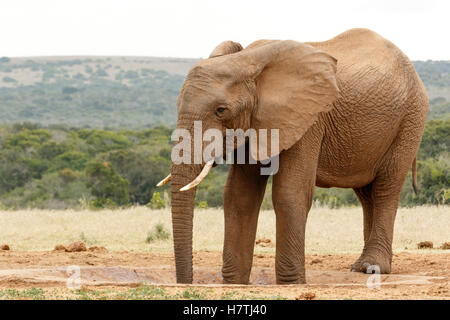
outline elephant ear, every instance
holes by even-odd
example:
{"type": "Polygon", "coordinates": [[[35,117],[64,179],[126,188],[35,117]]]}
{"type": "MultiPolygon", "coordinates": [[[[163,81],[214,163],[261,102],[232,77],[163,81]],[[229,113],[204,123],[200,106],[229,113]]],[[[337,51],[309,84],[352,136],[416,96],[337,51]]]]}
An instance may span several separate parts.
{"type": "Polygon", "coordinates": [[[231,41],[225,41],[221,43],[220,43],[212,52],[208,58],[212,58],[230,54],[238,52],[242,50],[243,50],[243,48],[241,44],[231,41]]]}
{"type": "MultiPolygon", "coordinates": [[[[288,149],[296,143],[316,121],[320,112],[326,112],[330,110],[339,93],[336,78],[336,68],[337,60],[328,54],[312,46],[294,41],[272,41],[264,40],[250,46],[243,51],[242,55],[248,50],[248,55],[245,59],[250,68],[249,72],[255,80],[257,91],[257,106],[253,113],[251,125],[256,131],[257,135],[250,137],[252,157],[260,161],[276,155],[283,150],[288,149]],[[272,129],[278,129],[278,148],[271,142],[272,134],[277,133],[272,129]],[[267,129],[267,139],[263,136],[265,131],[259,129],[267,129]]],[[[276,135],[272,137],[276,139],[276,135]]]]}

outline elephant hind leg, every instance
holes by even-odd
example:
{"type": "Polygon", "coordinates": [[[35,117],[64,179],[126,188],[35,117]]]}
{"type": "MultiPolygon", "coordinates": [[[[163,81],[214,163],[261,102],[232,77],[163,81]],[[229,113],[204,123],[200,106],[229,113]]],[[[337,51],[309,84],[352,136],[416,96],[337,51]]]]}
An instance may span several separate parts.
{"type": "Polygon", "coordinates": [[[362,206],[363,212],[363,227],[364,243],[364,247],[361,255],[355,263],[351,266],[351,270],[355,271],[361,263],[361,261],[364,257],[366,252],[366,246],[367,246],[372,228],[373,218],[373,210],[372,187],[372,182],[368,185],[360,188],[354,188],[355,193],[357,196],[362,206]]]}
{"type": "Polygon", "coordinates": [[[384,176],[379,177],[371,184],[370,191],[365,198],[359,191],[357,193],[361,200],[363,206],[364,216],[364,248],[360,257],[352,266],[352,271],[368,272],[370,265],[376,271],[378,266],[380,273],[390,273],[392,260],[392,246],[395,218],[398,206],[402,183],[399,182],[404,180],[403,175],[398,177],[388,178],[384,176]]]}
{"type": "Polygon", "coordinates": [[[373,210],[372,187],[372,183],[364,187],[354,189],[355,193],[357,196],[362,206],[363,210],[364,243],[366,244],[369,238],[372,227],[373,210]]]}
{"type": "MultiPolygon", "coordinates": [[[[364,216],[364,236],[365,244],[363,252],[361,256],[351,267],[356,271],[366,272],[369,266],[378,266],[381,273],[390,273],[391,269],[392,255],[392,244],[394,228],[394,223],[401,191],[408,172],[415,157],[420,143],[420,134],[414,135],[414,129],[406,126],[414,121],[405,121],[403,126],[380,165],[376,176],[373,182],[367,186],[359,190],[355,190],[363,206],[364,216]],[[411,136],[416,137],[416,139],[411,139],[411,136]]],[[[416,131],[421,130],[421,128],[416,128],[416,131]]]]}
{"type": "Polygon", "coordinates": [[[399,190],[392,190],[391,184],[387,185],[380,183],[380,178],[365,187],[355,189],[355,192],[361,203],[363,212],[364,247],[360,256],[351,267],[351,271],[356,271],[367,272],[370,266],[378,266],[380,273],[390,273],[391,269],[393,229],[396,212],[398,204],[397,193],[399,196],[399,190]],[[390,190],[391,194],[387,197],[380,197],[380,189],[390,190]]]}

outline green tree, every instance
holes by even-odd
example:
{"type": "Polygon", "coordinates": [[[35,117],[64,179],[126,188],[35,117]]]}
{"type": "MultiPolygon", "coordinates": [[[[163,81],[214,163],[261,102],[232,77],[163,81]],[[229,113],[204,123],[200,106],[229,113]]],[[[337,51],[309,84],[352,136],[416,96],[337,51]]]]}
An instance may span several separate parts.
{"type": "Polygon", "coordinates": [[[96,201],[94,205],[98,207],[102,207],[112,201],[118,205],[125,205],[129,203],[129,189],[128,191],[129,182],[125,179],[121,177],[115,172],[110,163],[106,162],[91,161],[86,167],[86,172],[88,179],[88,187],[90,187],[92,191],[92,195],[96,197],[96,201]]]}
{"type": "Polygon", "coordinates": [[[450,120],[445,121],[443,120],[429,120],[426,124],[421,144],[419,151],[419,159],[425,159],[431,157],[436,157],[440,154],[446,152],[450,152],[450,120]]]}
{"type": "Polygon", "coordinates": [[[83,170],[85,167],[89,159],[89,155],[86,154],[79,151],[67,151],[54,158],[52,162],[53,168],[58,169],[69,168],[73,170],[83,170]]]}
{"type": "Polygon", "coordinates": [[[141,152],[137,152],[126,150],[121,150],[117,151],[114,151],[109,154],[107,161],[111,162],[114,168],[118,173],[129,181],[130,185],[129,189],[131,202],[144,205],[148,203],[153,194],[157,184],[170,170],[170,159],[164,158],[158,155],[153,155],[149,156],[141,152]]]}

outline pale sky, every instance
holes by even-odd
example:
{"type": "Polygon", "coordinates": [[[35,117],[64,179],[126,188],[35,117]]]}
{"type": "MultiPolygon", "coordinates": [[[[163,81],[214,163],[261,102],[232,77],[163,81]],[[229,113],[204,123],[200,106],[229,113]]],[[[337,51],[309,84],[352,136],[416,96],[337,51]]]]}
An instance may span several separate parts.
{"type": "Polygon", "coordinates": [[[450,60],[450,0],[334,0],[281,1],[207,0],[191,1],[161,0],[8,0],[0,3],[0,56],[109,55],[191,57],[207,57],[214,47],[223,40],[234,40],[245,46],[258,39],[290,39],[300,41],[320,41],[328,39],[350,28],[361,27],[372,29],[393,42],[413,60],[450,60]]]}

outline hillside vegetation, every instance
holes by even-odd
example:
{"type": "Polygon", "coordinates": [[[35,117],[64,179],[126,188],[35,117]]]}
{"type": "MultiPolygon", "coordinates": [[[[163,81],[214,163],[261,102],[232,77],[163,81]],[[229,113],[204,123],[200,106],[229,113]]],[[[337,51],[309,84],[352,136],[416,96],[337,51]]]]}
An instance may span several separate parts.
{"type": "MultiPolygon", "coordinates": [[[[0,59],[0,208],[15,209],[30,207],[59,209],[68,208],[97,208],[147,204],[154,208],[161,208],[170,204],[167,186],[157,191],[154,185],[170,171],[170,135],[176,121],[176,100],[185,75],[196,59],[182,59],[123,57],[5,58],[0,59]]],[[[450,203],[450,62],[444,61],[414,62],[429,92],[431,110],[419,155],[418,172],[420,193],[416,197],[412,191],[410,175],[405,183],[401,198],[401,206],[450,203]]],[[[197,205],[201,207],[217,207],[222,205],[222,193],[228,167],[222,165],[215,168],[200,186],[197,193],[197,205]]],[[[313,204],[334,207],[359,204],[351,189],[317,189],[313,204]]],[[[262,208],[271,209],[271,185],[270,180],[262,208]]]]}
{"type": "Polygon", "coordinates": [[[45,125],[54,124],[66,124],[79,127],[112,128],[140,128],[151,127],[158,124],[174,124],[176,120],[176,100],[185,75],[196,60],[188,59],[179,59],[127,57],[94,57],[75,58],[60,58],[0,59],[0,123],[9,124],[27,121],[45,125]]]}
{"type": "MultiPolygon", "coordinates": [[[[56,126],[44,128],[34,124],[26,123],[0,129],[0,205],[5,209],[14,209],[30,207],[45,208],[76,208],[89,207],[94,208],[124,206],[136,204],[148,204],[153,208],[161,208],[169,205],[168,186],[156,191],[155,184],[170,172],[171,143],[170,139],[171,129],[166,127],[158,127],[142,130],[123,130],[117,131],[94,129],[71,128],[63,126],[56,126]]],[[[420,204],[439,204],[450,203],[450,159],[449,155],[450,141],[450,120],[430,120],[427,124],[419,154],[418,173],[420,194],[415,196],[412,190],[410,176],[406,182],[402,194],[401,204],[405,206],[420,204]]],[[[222,193],[226,177],[227,165],[220,165],[213,170],[197,189],[197,204],[201,207],[215,207],[222,206],[222,193]]],[[[336,207],[344,205],[357,205],[358,201],[351,189],[317,189],[315,195],[315,204],[336,207]]],[[[263,204],[263,209],[271,209],[271,182],[263,204]]]]}
{"type": "MultiPolygon", "coordinates": [[[[172,126],[176,123],[176,102],[184,77],[197,60],[193,59],[180,59],[137,57],[87,57],[9,58],[0,58],[0,123],[11,124],[22,122],[32,122],[45,125],[54,124],[63,124],[80,127],[105,128],[140,129],[162,124],[172,126]]],[[[450,61],[416,61],[415,66],[426,86],[430,97],[431,106],[430,119],[448,119],[450,112],[450,61]]]]}

